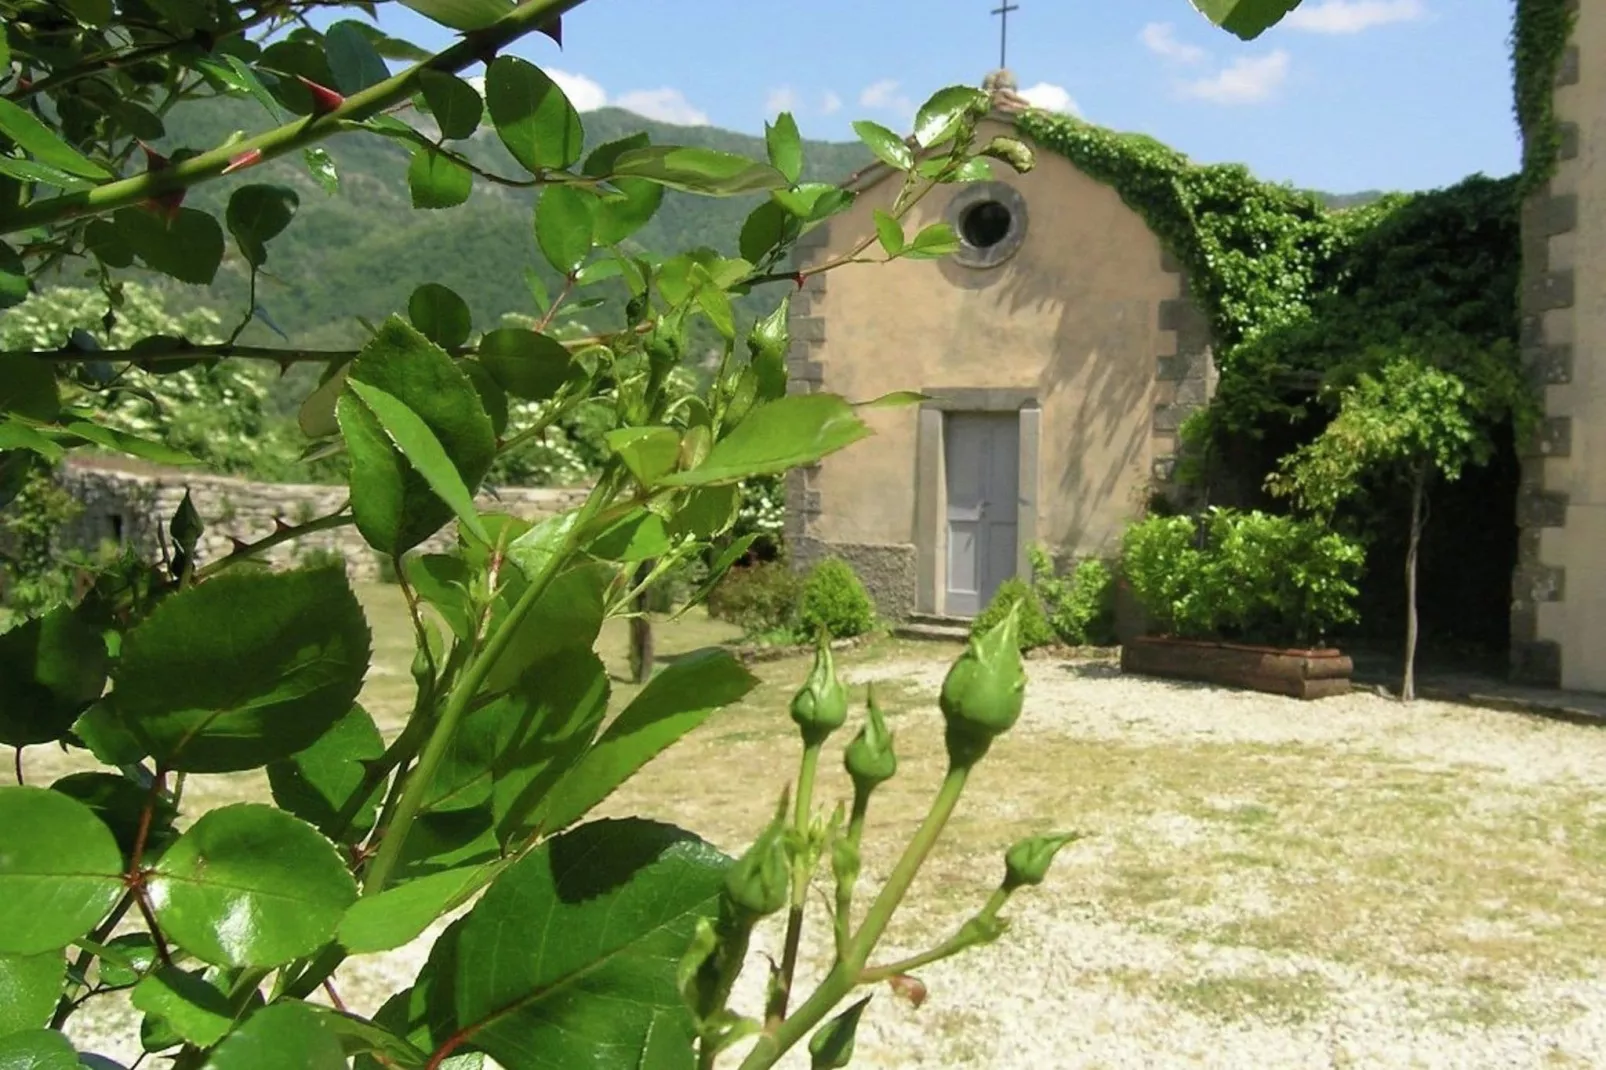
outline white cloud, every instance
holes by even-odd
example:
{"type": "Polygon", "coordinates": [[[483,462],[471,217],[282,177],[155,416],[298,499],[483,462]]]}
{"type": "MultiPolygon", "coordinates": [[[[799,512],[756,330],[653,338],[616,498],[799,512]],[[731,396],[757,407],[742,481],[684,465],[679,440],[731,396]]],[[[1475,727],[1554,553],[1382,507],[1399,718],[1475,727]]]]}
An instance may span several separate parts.
{"type": "Polygon", "coordinates": [[[1261,102],[1270,98],[1286,79],[1290,65],[1290,56],[1284,51],[1278,50],[1264,56],[1240,58],[1213,76],[1184,83],[1180,89],[1184,96],[1221,104],[1244,104],[1261,102]]]}
{"type": "Polygon", "coordinates": [[[1377,26],[1419,20],[1428,14],[1423,0],[1323,0],[1319,2],[1308,0],[1284,19],[1284,25],[1292,29],[1324,34],[1354,34],[1377,26]]]}
{"type": "Polygon", "coordinates": [[[633,90],[620,95],[613,103],[617,106],[649,119],[679,125],[708,125],[710,121],[708,115],[690,103],[680,90],[668,87],[649,90],[633,90]]]}
{"type": "Polygon", "coordinates": [[[1034,107],[1049,111],[1077,115],[1082,114],[1079,106],[1064,87],[1046,82],[1041,82],[1020,90],[1018,94],[1034,107]]]}
{"type": "Polygon", "coordinates": [[[608,102],[607,94],[601,85],[589,77],[552,68],[544,68],[546,74],[555,82],[568,98],[577,111],[584,112],[594,111],[605,106],[608,102]]]}
{"type": "Polygon", "coordinates": [[[892,112],[901,115],[911,115],[916,108],[910,98],[899,92],[899,82],[892,79],[883,79],[866,87],[859,96],[859,104],[863,107],[892,112]]]}
{"type": "Polygon", "coordinates": [[[790,86],[784,86],[770,91],[766,97],[765,108],[766,115],[775,115],[786,111],[795,112],[800,108],[800,100],[797,93],[790,86]]]}
{"type": "Polygon", "coordinates": [[[821,112],[828,115],[837,112],[842,106],[842,100],[835,92],[827,91],[824,95],[820,108],[821,112]]]}
{"type": "Polygon", "coordinates": [[[1174,25],[1170,23],[1150,23],[1145,25],[1139,35],[1141,42],[1153,53],[1167,59],[1182,63],[1199,63],[1208,57],[1204,48],[1177,40],[1174,25]]]}

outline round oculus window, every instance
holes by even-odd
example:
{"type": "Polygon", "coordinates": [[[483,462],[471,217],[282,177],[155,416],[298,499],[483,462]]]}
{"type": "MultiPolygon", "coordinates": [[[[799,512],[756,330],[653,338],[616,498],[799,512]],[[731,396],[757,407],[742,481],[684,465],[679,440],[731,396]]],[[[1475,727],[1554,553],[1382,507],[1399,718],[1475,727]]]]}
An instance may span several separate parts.
{"type": "Polygon", "coordinates": [[[965,187],[952,198],[945,216],[960,240],[960,247],[952,259],[960,265],[972,268],[988,268],[1001,264],[1019,250],[1027,230],[1027,207],[1024,197],[1012,186],[999,182],[983,182],[965,187]]]}
{"type": "Polygon", "coordinates": [[[1012,223],[1012,215],[1009,208],[998,201],[989,200],[972,205],[959,216],[959,233],[965,243],[977,249],[989,249],[999,244],[1008,236],[1012,223]]]}

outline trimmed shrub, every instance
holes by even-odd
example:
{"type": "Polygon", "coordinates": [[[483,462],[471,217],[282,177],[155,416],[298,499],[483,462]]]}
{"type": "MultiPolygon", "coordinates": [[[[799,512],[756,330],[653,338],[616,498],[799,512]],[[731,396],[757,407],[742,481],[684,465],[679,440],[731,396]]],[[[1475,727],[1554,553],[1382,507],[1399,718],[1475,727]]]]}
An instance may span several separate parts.
{"type": "Polygon", "coordinates": [[[1060,642],[1070,646],[1114,644],[1114,574],[1107,564],[1096,558],[1083,559],[1068,576],[1057,575],[1052,560],[1044,550],[1033,546],[1029,552],[1033,576],[1033,586],[1045,610],[1049,624],[1060,642]]]}
{"type": "Polygon", "coordinates": [[[828,558],[817,565],[810,573],[804,584],[798,621],[805,637],[816,636],[822,628],[833,638],[849,638],[869,632],[876,624],[876,611],[873,601],[851,566],[839,558],[828,558]]]}
{"type": "Polygon", "coordinates": [[[736,625],[750,636],[797,628],[803,591],[803,580],[783,562],[764,562],[733,568],[727,572],[709,594],[706,603],[710,616],[736,625]]]}
{"type": "Polygon", "coordinates": [[[977,635],[995,626],[1006,617],[1012,604],[1018,601],[1021,605],[1019,620],[1019,646],[1023,652],[1054,644],[1057,636],[1050,624],[1041,599],[1036,592],[1023,578],[1012,577],[1001,585],[987,607],[972,621],[971,634],[977,635]]]}
{"type": "Polygon", "coordinates": [[[1154,517],[1129,528],[1123,542],[1123,570],[1133,592],[1157,628],[1183,638],[1224,638],[1285,645],[1319,643],[1334,626],[1355,620],[1356,583],[1365,561],[1361,545],[1312,520],[1217,508],[1202,517],[1154,517]]]}

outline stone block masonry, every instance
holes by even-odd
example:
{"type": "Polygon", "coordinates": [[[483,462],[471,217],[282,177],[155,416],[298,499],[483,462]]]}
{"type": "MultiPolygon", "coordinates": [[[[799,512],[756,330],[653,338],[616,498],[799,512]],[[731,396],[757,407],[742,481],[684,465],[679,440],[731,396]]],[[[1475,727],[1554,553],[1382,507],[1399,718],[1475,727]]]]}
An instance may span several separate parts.
{"type": "MultiPolygon", "coordinates": [[[[187,492],[207,527],[196,552],[199,564],[218,559],[234,550],[234,540],[248,543],[272,534],[279,523],[293,525],[335,512],[349,499],[344,485],[284,484],[262,483],[177,469],[71,457],[57,475],[61,484],[84,508],[58,535],[58,549],[93,551],[106,543],[131,546],[146,559],[161,560],[169,524],[187,492]]],[[[374,582],[382,576],[379,556],[364,542],[354,525],[314,533],[273,547],[264,556],[276,566],[290,566],[315,556],[342,558],[351,582],[374,582]]],[[[537,520],[579,506],[588,488],[501,488],[478,496],[479,509],[513,514],[527,520],[537,520]]],[[[455,545],[455,524],[448,524],[418,548],[420,552],[443,552],[455,545]]]]}

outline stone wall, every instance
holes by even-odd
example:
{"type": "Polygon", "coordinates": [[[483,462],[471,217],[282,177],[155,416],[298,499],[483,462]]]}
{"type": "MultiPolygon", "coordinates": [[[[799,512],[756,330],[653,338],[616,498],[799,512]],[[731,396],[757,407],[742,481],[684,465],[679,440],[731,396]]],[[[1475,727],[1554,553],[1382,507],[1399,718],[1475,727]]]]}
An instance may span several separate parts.
{"type": "MultiPolygon", "coordinates": [[[[279,524],[293,525],[336,512],[349,497],[343,485],[270,484],[164,468],[73,458],[59,472],[58,479],[83,507],[82,513],[58,535],[59,548],[92,551],[105,543],[131,546],[148,559],[161,559],[169,523],[187,492],[207,527],[196,555],[202,564],[233,551],[236,539],[245,544],[271,535],[279,524]]],[[[352,582],[372,582],[380,577],[379,557],[349,524],[291,540],[267,550],[265,557],[277,565],[290,565],[314,555],[336,555],[343,559],[352,582]]],[[[534,520],[578,506],[587,492],[585,488],[503,488],[478,497],[481,510],[503,512],[534,520]]],[[[455,542],[454,525],[449,524],[419,548],[428,553],[449,549],[455,542]]]]}
{"type": "Polygon", "coordinates": [[[1606,658],[1602,658],[1602,635],[1606,633],[1606,64],[1606,3],[1572,4],[1578,16],[1553,91],[1560,136],[1559,158],[1553,177],[1531,195],[1523,209],[1522,343],[1526,367],[1543,403],[1544,419],[1537,434],[1525,446],[1517,512],[1520,535],[1512,602],[1512,672],[1522,682],[1606,692],[1606,658]]]}

